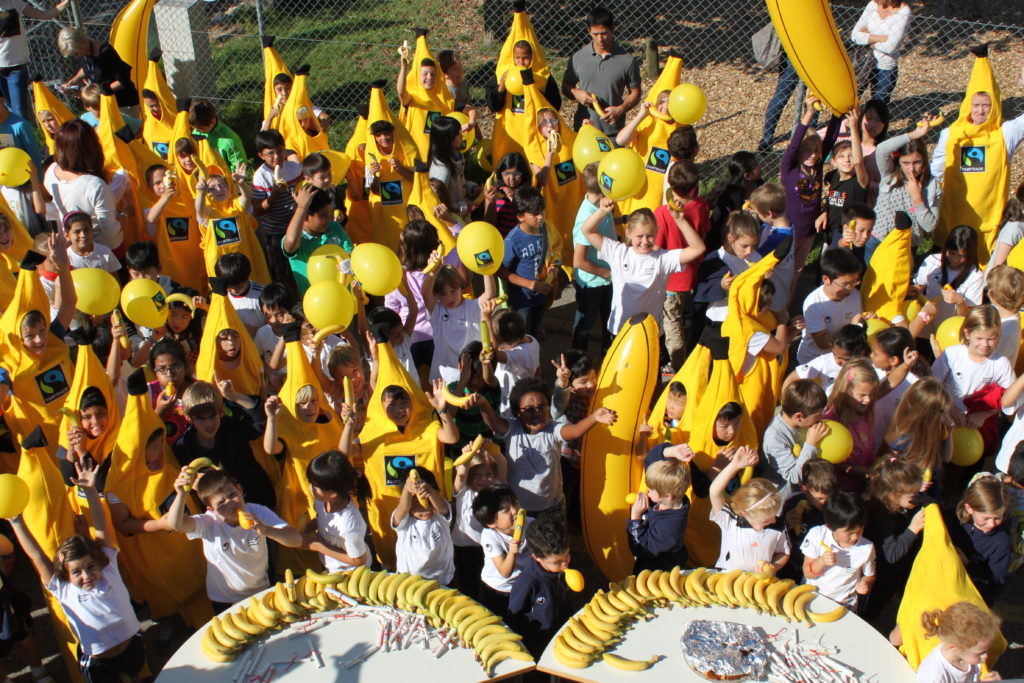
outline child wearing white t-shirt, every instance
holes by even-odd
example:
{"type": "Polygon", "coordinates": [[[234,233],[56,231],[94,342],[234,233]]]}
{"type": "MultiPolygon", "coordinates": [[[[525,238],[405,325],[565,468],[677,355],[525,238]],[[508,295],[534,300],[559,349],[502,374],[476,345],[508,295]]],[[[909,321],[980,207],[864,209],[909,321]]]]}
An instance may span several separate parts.
{"type": "Polygon", "coordinates": [[[483,446],[474,452],[473,442],[465,446],[462,454],[455,462],[455,472],[453,480],[455,515],[451,534],[454,547],[454,558],[458,588],[466,595],[475,596],[479,594],[481,572],[484,566],[484,555],[481,543],[481,536],[485,526],[474,515],[474,503],[478,495],[496,482],[504,482],[507,477],[507,462],[497,445],[492,442],[484,442],[483,446]],[[467,461],[459,462],[468,457],[467,461]]]}
{"type": "Polygon", "coordinates": [[[870,350],[865,330],[862,326],[850,324],[841,327],[832,338],[831,353],[820,355],[797,367],[787,377],[782,386],[783,390],[793,382],[799,379],[807,379],[815,382],[829,395],[832,387],[846,363],[855,358],[867,356],[870,350]]]}
{"type": "Polygon", "coordinates": [[[509,396],[513,386],[521,379],[537,376],[540,366],[540,343],[526,332],[526,322],[518,312],[508,308],[495,310],[492,301],[487,303],[481,303],[481,325],[488,325],[492,335],[495,358],[494,373],[499,385],[501,398],[500,413],[509,409],[509,396]]]}
{"type": "Polygon", "coordinates": [[[720,554],[715,566],[722,570],[741,569],[748,572],[759,572],[768,566],[774,574],[787,563],[790,553],[790,543],[783,524],[776,518],[783,502],[777,488],[768,479],[754,478],[735,491],[729,504],[724,501],[727,484],[745,468],[757,465],[759,458],[757,452],[744,446],[736,450],[728,464],[723,467],[710,486],[709,495],[711,506],[710,519],[722,529],[720,554]]]}
{"type": "Polygon", "coordinates": [[[174,484],[177,494],[168,514],[168,520],[172,529],[186,534],[189,539],[202,538],[204,555],[207,561],[206,590],[217,614],[238,602],[270,586],[267,573],[269,559],[266,538],[288,547],[299,547],[302,542],[301,534],[268,508],[254,503],[245,503],[241,488],[227,472],[217,469],[206,470],[199,475],[194,487],[206,510],[203,514],[185,517],[184,513],[188,487],[192,487],[196,474],[184,466],[174,484]]]}
{"type": "Polygon", "coordinates": [[[450,528],[452,517],[449,503],[440,495],[435,477],[429,470],[415,466],[402,472],[400,478],[401,496],[391,518],[391,526],[398,533],[395,547],[397,571],[412,574],[418,574],[427,579],[437,580],[440,585],[448,586],[454,577],[454,554],[450,528]]]}
{"type": "Polygon", "coordinates": [[[645,208],[633,212],[628,219],[626,230],[629,246],[603,236],[599,231],[600,224],[615,210],[616,202],[602,197],[598,208],[581,226],[582,234],[598,252],[598,258],[608,263],[613,287],[611,311],[606,327],[613,335],[618,333],[622,324],[635,314],[648,313],[654,317],[660,330],[668,280],[670,276],[685,269],[687,264],[701,257],[705,250],[703,239],[685,219],[679,218],[677,222],[687,247],[668,251],[654,247],[658,226],[653,212],[645,208]]]}
{"type": "Polygon", "coordinates": [[[440,252],[434,252],[424,273],[422,288],[422,297],[432,329],[434,348],[429,376],[431,380],[441,378],[446,385],[459,379],[458,359],[462,349],[471,341],[480,340],[480,302],[491,299],[496,295],[496,284],[493,275],[484,276],[484,292],[479,299],[467,299],[463,297],[464,280],[455,269],[448,265],[434,266],[440,259],[440,252]]]}
{"type": "Polygon", "coordinates": [[[86,213],[79,211],[73,211],[64,217],[63,223],[65,235],[69,243],[67,253],[72,269],[97,268],[112,273],[117,273],[121,268],[121,264],[110,248],[94,241],[94,230],[91,217],[86,213]]]}
{"type": "Polygon", "coordinates": [[[813,527],[809,530],[800,547],[804,556],[803,571],[807,583],[815,585],[818,593],[850,608],[855,608],[859,595],[867,595],[875,579],[875,555],[874,544],[863,536],[866,512],[860,497],[850,491],[837,491],[830,496],[824,507],[825,524],[813,527]]]}
{"type": "Polygon", "coordinates": [[[1002,680],[997,672],[982,673],[982,668],[993,640],[998,636],[1001,618],[970,602],[962,601],[951,605],[944,610],[928,610],[921,616],[925,637],[937,637],[939,642],[918,666],[917,679],[918,683],[967,683],[977,681],[1002,680]]]}
{"type": "Polygon", "coordinates": [[[862,316],[862,301],[858,288],[863,270],[862,262],[848,249],[832,248],[825,251],[820,260],[823,284],[804,298],[803,309],[805,326],[797,354],[797,363],[807,364],[815,357],[827,354],[831,348],[834,337],[844,325],[860,323],[862,316]]]}
{"type": "Polygon", "coordinates": [[[368,527],[352,497],[366,492],[365,479],[360,478],[346,457],[337,451],[327,451],[314,458],[307,466],[306,473],[314,503],[316,517],[314,521],[316,532],[303,535],[303,547],[320,554],[326,570],[331,573],[348,570],[371,563],[372,558],[365,540],[368,527]],[[357,486],[357,481],[364,485],[357,486]]]}
{"type": "Polygon", "coordinates": [[[997,348],[998,353],[1015,363],[1021,346],[1021,328],[1020,311],[1024,306],[1024,272],[1010,266],[1002,265],[987,269],[986,275],[987,287],[989,299],[999,312],[1002,326],[999,344],[997,348]]]}
{"type": "Polygon", "coordinates": [[[912,287],[907,293],[911,296],[922,296],[935,303],[936,311],[920,335],[926,338],[935,331],[942,322],[951,317],[965,315],[970,308],[982,303],[984,299],[985,275],[978,265],[976,232],[970,226],[962,225],[953,229],[947,238],[942,253],[927,256],[915,275],[912,287]]]}
{"type": "MultiPolygon", "coordinates": [[[[84,680],[116,680],[137,677],[145,662],[145,649],[139,623],[117,565],[118,550],[112,545],[104,511],[105,507],[96,491],[96,480],[99,466],[90,459],[88,464],[80,460],[75,462],[77,488],[85,494],[91,514],[95,539],[80,535],[71,536],[60,545],[53,559],[47,557],[20,514],[10,520],[21,546],[32,562],[43,583],[60,604],[81,647],[80,664],[84,680]]],[[[37,429],[21,444],[25,449],[46,446],[41,431],[37,429]]]]}
{"type": "Polygon", "coordinates": [[[530,558],[529,549],[521,534],[532,518],[525,517],[518,541],[514,539],[520,506],[514,492],[508,486],[496,484],[481,492],[473,502],[473,516],[484,528],[481,534],[481,544],[485,558],[480,577],[482,584],[480,594],[481,602],[495,613],[504,617],[507,613],[509,595],[514,581],[530,558]]]}

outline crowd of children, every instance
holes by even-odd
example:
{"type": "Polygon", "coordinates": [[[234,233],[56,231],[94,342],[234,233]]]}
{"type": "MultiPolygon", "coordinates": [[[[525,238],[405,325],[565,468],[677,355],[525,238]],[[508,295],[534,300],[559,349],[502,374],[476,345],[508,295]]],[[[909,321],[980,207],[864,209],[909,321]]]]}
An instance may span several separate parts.
{"type": "MultiPolygon", "coordinates": [[[[625,323],[648,314],[659,326],[665,401],[641,428],[643,480],[622,531],[638,570],[693,566],[764,571],[808,583],[901,641],[890,607],[903,591],[925,531],[925,507],[940,504],[951,537],[985,604],[959,603],[920,616],[926,632],[942,641],[921,664],[920,681],[995,680],[979,670],[1000,621],[988,611],[1024,558],[1024,375],[1018,376],[1024,282],[1018,250],[1024,186],[1008,202],[998,244],[975,225],[942,223],[942,180],[930,174],[925,139],[932,119],[890,138],[888,107],[875,100],[834,119],[821,136],[811,126],[819,101],[810,93],[773,183],[754,152],[736,152],[727,175],[701,197],[696,131],[670,123],[660,199],[628,211],[603,195],[597,161],[576,170],[563,154],[575,135],[557,113],[561,99],[535,35],[519,27],[487,95],[495,121],[493,174],[481,185],[471,181],[462,137],[480,133],[458,56],[447,49],[434,59],[421,32],[414,53],[403,47],[397,86],[403,113],[392,114],[377,82],[341,165],[322,141],[329,116],[309,103],[304,74],[274,73],[262,127],[251,136],[259,163],[249,175],[243,142],[208,100],[174,102],[161,78],[145,78],[141,126],[120,115],[110,93],[84,88],[88,125],[62,120],[30,185],[36,221],[0,211],[0,393],[9,442],[0,469],[27,477],[33,491],[65,492],[9,521],[78,644],[81,670],[90,682],[136,678],[146,659],[135,605],[145,602],[162,626],[180,616],[189,628],[266,588],[285,568],[339,571],[369,565],[423,575],[477,597],[514,627],[537,656],[572,609],[563,573],[570,562],[568,533],[580,521],[580,468],[603,453],[583,452],[583,435],[616,425],[617,412],[595,402],[600,361],[625,323]],[[306,316],[304,293],[325,277],[351,281],[347,257],[359,242],[390,245],[402,264],[401,284],[391,294],[369,297],[354,283],[352,320],[320,330],[306,316]],[[152,280],[167,322],[148,328],[126,306],[107,316],[75,310],[87,296],[72,285],[75,269],[100,268],[123,282],[152,280]],[[504,237],[504,256],[485,276],[450,246],[465,223],[490,220],[504,237]],[[546,313],[568,281],[576,291],[571,350],[543,352],[546,313]],[[966,466],[957,463],[954,430],[978,430],[984,457],[966,466]],[[176,560],[157,570],[142,537],[178,538],[176,560]],[[840,429],[850,434],[850,456],[836,463],[823,459],[825,439],[840,429]],[[531,69],[515,80],[525,96],[507,89],[510,70],[531,69]],[[182,586],[178,570],[190,561],[196,583],[182,586]],[[555,382],[543,378],[542,356],[552,358],[555,382]],[[594,323],[600,327],[599,354],[589,355],[594,323]],[[804,296],[800,273],[821,283],[804,296]],[[25,466],[37,449],[57,455],[25,466]],[[518,511],[527,512],[522,537],[515,530],[518,511]]],[[[0,654],[13,642],[41,678],[23,601],[7,590],[0,654]]],[[[657,86],[615,143],[639,149],[663,121],[666,93],[657,86]]],[[[590,15],[613,30],[610,14],[590,15]]],[[[40,123],[59,113],[40,108],[40,123]]]]}

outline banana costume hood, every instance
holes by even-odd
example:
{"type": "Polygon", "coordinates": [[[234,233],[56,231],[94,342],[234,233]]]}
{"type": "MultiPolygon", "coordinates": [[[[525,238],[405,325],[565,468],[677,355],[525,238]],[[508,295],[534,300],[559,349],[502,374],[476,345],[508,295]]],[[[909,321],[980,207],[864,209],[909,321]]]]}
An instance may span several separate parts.
{"type": "MultiPolygon", "coordinates": [[[[357,245],[364,242],[374,241],[370,202],[364,195],[362,190],[365,180],[366,147],[368,132],[368,118],[369,109],[368,104],[360,107],[354,130],[345,147],[345,152],[351,160],[348,176],[350,189],[346,191],[344,199],[348,220],[345,229],[357,245]],[[354,199],[353,194],[361,198],[354,199]]],[[[339,182],[339,178],[334,178],[334,182],[339,182]]]]}
{"type": "MultiPolygon", "coordinates": [[[[559,140],[551,161],[551,167],[546,184],[541,189],[546,202],[545,214],[547,222],[551,224],[560,237],[560,250],[551,249],[551,258],[556,258],[567,265],[572,263],[573,247],[572,233],[577,212],[584,195],[583,185],[572,158],[572,150],[576,134],[558,115],[559,127],[557,133],[559,140]]],[[[538,127],[539,115],[544,108],[555,111],[534,82],[531,71],[525,68],[521,73],[524,86],[524,113],[526,125],[524,129],[522,142],[527,160],[534,166],[543,168],[547,149],[552,140],[543,136],[538,127]]]]}
{"type": "MultiPolygon", "coordinates": [[[[368,517],[378,558],[386,566],[395,567],[395,532],[391,525],[391,515],[397,506],[401,493],[398,482],[401,472],[414,466],[423,467],[432,472],[443,490],[445,480],[444,473],[443,448],[437,438],[441,425],[433,416],[433,409],[423,391],[398,360],[393,348],[388,342],[378,340],[379,369],[377,383],[367,405],[365,426],[360,434],[365,471],[372,493],[368,509],[368,517]],[[386,415],[381,400],[384,389],[392,385],[403,387],[413,400],[408,425],[402,430],[386,415]]],[[[443,498],[447,492],[440,490],[443,498]]]]}
{"type": "Polygon", "coordinates": [[[216,277],[215,266],[220,257],[229,253],[241,253],[247,257],[251,266],[250,280],[263,285],[269,284],[271,280],[265,254],[259,242],[256,231],[258,226],[255,218],[244,205],[240,196],[232,195],[222,202],[215,201],[211,194],[206,194],[205,201],[209,214],[206,225],[199,224],[200,244],[203,254],[207,277],[216,277]]]}
{"type": "Polygon", "coordinates": [[[211,292],[211,300],[196,362],[196,378],[213,383],[217,380],[231,380],[236,391],[249,396],[262,396],[263,367],[261,358],[255,344],[227,296],[226,284],[223,278],[209,278],[211,292]],[[236,367],[229,369],[226,363],[218,359],[218,335],[225,330],[234,330],[238,335],[238,341],[240,362],[236,367]]]}
{"type": "Polygon", "coordinates": [[[444,246],[446,254],[452,253],[456,248],[456,240],[451,231],[449,225],[434,215],[434,210],[440,203],[429,182],[429,167],[424,162],[417,160],[415,165],[412,186],[407,203],[408,207],[418,207],[423,213],[425,219],[436,228],[440,242],[444,246]]]}
{"type": "Polygon", "coordinates": [[[393,158],[407,168],[414,168],[416,158],[427,158],[425,153],[420,157],[416,145],[408,129],[393,113],[387,103],[383,90],[384,81],[376,81],[371,86],[365,144],[365,156],[367,164],[375,161],[380,164],[379,191],[370,193],[370,209],[375,241],[384,244],[397,252],[401,232],[407,222],[406,203],[412,188],[412,183],[393,170],[387,160],[393,158]],[[391,153],[386,155],[381,152],[370,130],[374,122],[383,120],[392,124],[394,141],[391,153]]]}
{"type": "MultiPolygon", "coordinates": [[[[263,114],[263,120],[269,119],[271,112],[278,100],[278,96],[275,91],[273,81],[280,73],[292,78],[292,74],[274,46],[275,36],[264,36],[262,39],[264,63],[263,114]]],[[[280,118],[276,117],[271,123],[269,127],[278,131],[280,124],[280,118]]],[[[282,107],[285,102],[281,102],[282,107]]]]}
{"type": "Polygon", "coordinates": [[[103,94],[100,99],[100,121],[95,130],[104,152],[105,169],[111,174],[121,171],[127,174],[130,186],[118,204],[120,211],[119,221],[124,232],[124,244],[130,244],[142,239],[145,234],[144,224],[140,205],[138,199],[140,176],[144,176],[144,168],[141,174],[135,163],[135,159],[129,148],[129,144],[135,137],[126,125],[113,95],[103,94]]]}
{"type": "MultiPolygon", "coordinates": [[[[689,465],[713,476],[708,470],[712,467],[719,452],[724,449],[746,446],[757,450],[759,443],[756,431],[748,411],[744,408],[735,437],[727,444],[717,444],[715,437],[715,424],[717,416],[724,406],[731,402],[742,404],[742,398],[729,357],[728,340],[708,340],[712,358],[711,375],[694,417],[688,444],[694,453],[694,459],[689,465]]],[[[709,519],[711,506],[709,498],[698,498],[692,487],[688,493],[692,505],[684,538],[688,552],[695,566],[712,567],[718,558],[721,539],[720,527],[709,519]]],[[[746,481],[753,475],[749,467],[741,475],[741,480],[746,481]]],[[[696,400],[691,397],[688,402],[696,400]]]]}
{"type": "MultiPolygon", "coordinates": [[[[967,601],[986,611],[990,611],[968,575],[951,540],[938,504],[931,504],[924,509],[925,521],[922,544],[914,561],[897,614],[897,623],[902,632],[903,644],[900,649],[915,671],[932,649],[940,644],[938,638],[926,638],[921,618],[924,612],[935,609],[944,609],[957,602],[967,601]]],[[[988,665],[992,668],[1007,646],[1007,640],[999,633],[992,643],[988,653],[988,665]]]]}
{"type": "Polygon", "coordinates": [[[35,269],[45,258],[36,252],[28,252],[22,262],[12,302],[0,317],[0,363],[9,372],[12,384],[11,393],[2,401],[3,417],[13,434],[23,439],[37,427],[41,427],[47,443],[58,444],[58,428],[61,418],[61,411],[70,390],[73,371],[67,347],[63,341],[50,332],[44,352],[38,355],[29,352],[24,346],[21,331],[23,322],[28,312],[37,311],[48,322],[50,318],[50,304],[35,269]]]}
{"type": "Polygon", "coordinates": [[[650,90],[646,99],[651,106],[646,119],[641,122],[629,147],[638,153],[645,163],[647,181],[643,193],[635,197],[624,200],[622,204],[623,216],[641,208],[654,209],[665,203],[665,182],[671,158],[668,149],[668,137],[680,126],[669,116],[660,114],[656,109],[660,94],[665,91],[670,91],[681,82],[682,58],[672,53],[668,58],[662,71],[650,90]]]}
{"type": "Polygon", "coordinates": [[[150,20],[156,0],[131,0],[116,16],[111,26],[109,34],[109,42],[118,54],[131,68],[131,78],[136,89],[141,92],[143,81],[142,67],[146,62],[148,35],[150,20]]]}
{"type": "Polygon", "coordinates": [[[1010,182],[1010,171],[1006,145],[1002,131],[1003,115],[1000,89],[995,81],[986,45],[972,50],[976,56],[964,99],[961,104],[958,119],[950,126],[945,151],[946,168],[943,177],[941,202],[935,239],[940,245],[951,229],[959,224],[968,225],[978,230],[979,263],[984,267],[996,243],[1010,182]],[[971,104],[974,94],[987,93],[991,100],[991,110],[985,122],[978,125],[970,121],[971,104]]]}
{"type": "Polygon", "coordinates": [[[153,152],[166,161],[173,150],[173,125],[178,113],[175,97],[168,85],[163,71],[159,63],[162,52],[157,48],[150,53],[144,85],[144,89],[156,94],[161,110],[161,117],[158,119],[151,114],[144,101],[141,108],[143,122],[143,139],[153,152]]]}
{"type": "MultiPolygon", "coordinates": [[[[105,490],[117,497],[135,519],[145,521],[160,519],[169,509],[176,495],[174,484],[179,471],[178,464],[163,438],[164,425],[152,406],[144,371],[140,368],[127,378],[128,394],[123,425],[118,433],[105,490]],[[147,462],[147,444],[154,432],[160,432],[159,442],[163,452],[158,461],[147,462]]],[[[196,629],[211,617],[211,611],[205,590],[205,565],[201,544],[178,533],[161,531],[128,535],[118,534],[118,541],[123,553],[124,565],[143,600],[148,604],[155,618],[163,618],[180,612],[187,624],[196,629]]],[[[200,512],[190,498],[187,503],[190,515],[200,512]]]]}
{"type": "MultiPolygon", "coordinates": [[[[525,0],[517,0],[513,5],[513,18],[510,31],[501,48],[495,70],[496,81],[500,82],[502,75],[511,70],[519,68],[514,63],[513,50],[516,42],[525,41],[531,45],[533,56],[531,63],[534,80],[539,91],[543,93],[551,73],[544,49],[541,45],[525,9],[525,0]]],[[[495,122],[492,137],[493,159],[499,160],[506,154],[513,152],[524,153],[522,141],[525,137],[524,132],[527,126],[535,125],[536,121],[529,121],[524,115],[524,95],[513,95],[506,90],[505,97],[505,106],[494,115],[495,122]]]]}
{"type": "Polygon", "coordinates": [[[55,148],[55,138],[43,124],[41,113],[47,111],[51,113],[57,122],[58,127],[75,118],[67,107],[46,85],[39,77],[35,77],[32,82],[32,91],[36,118],[39,130],[43,132],[49,153],[53,155],[55,148]]]}
{"type": "Polygon", "coordinates": [[[406,90],[410,98],[410,103],[402,108],[400,118],[415,142],[420,158],[428,159],[429,137],[434,118],[453,112],[454,100],[445,83],[443,73],[437,60],[431,52],[427,42],[427,29],[418,28],[414,30],[416,36],[415,48],[406,77],[406,90]],[[420,70],[423,60],[430,60],[435,65],[436,77],[432,88],[428,91],[420,81],[420,70]]]}
{"type": "MultiPolygon", "coordinates": [[[[8,271],[12,276],[18,272],[22,260],[33,245],[32,238],[20,220],[14,213],[4,197],[0,194],[0,211],[6,218],[10,226],[12,235],[12,246],[8,249],[0,252],[0,258],[4,261],[8,271]]],[[[14,286],[9,280],[7,284],[14,286]]],[[[6,309],[6,304],[2,307],[6,309]]]]}
{"type": "Polygon", "coordinates": [[[781,379],[782,373],[779,361],[758,354],[749,370],[743,372],[749,342],[755,333],[771,334],[772,328],[759,317],[761,287],[768,274],[790,250],[791,238],[786,238],[775,250],[736,276],[728,292],[728,313],[721,329],[722,336],[728,340],[729,361],[739,384],[742,405],[752,421],[758,434],[764,433],[774,416],[779,388],[776,381],[781,379]]]}
{"type": "Polygon", "coordinates": [[[313,109],[313,105],[309,96],[307,86],[309,68],[307,64],[295,72],[291,91],[283,107],[279,120],[279,129],[285,141],[286,148],[295,151],[299,158],[303,159],[311,153],[318,152],[329,148],[328,136],[321,128],[313,109]],[[303,120],[307,122],[308,129],[302,125],[303,120]]]}
{"type": "Polygon", "coordinates": [[[75,364],[74,377],[63,409],[59,432],[59,445],[66,451],[70,451],[67,432],[73,426],[80,426],[80,407],[83,393],[90,388],[98,389],[103,396],[106,406],[108,417],[107,427],[97,439],[87,438],[86,449],[96,462],[103,463],[114,447],[122,420],[115,391],[103,365],[90,345],[79,345],[75,364]]]}
{"type": "Polygon", "coordinates": [[[888,233],[876,249],[865,271],[861,287],[864,309],[876,313],[879,317],[891,322],[898,316],[906,313],[906,297],[910,282],[913,264],[911,222],[907,214],[899,211],[896,215],[895,229],[888,233]]]}

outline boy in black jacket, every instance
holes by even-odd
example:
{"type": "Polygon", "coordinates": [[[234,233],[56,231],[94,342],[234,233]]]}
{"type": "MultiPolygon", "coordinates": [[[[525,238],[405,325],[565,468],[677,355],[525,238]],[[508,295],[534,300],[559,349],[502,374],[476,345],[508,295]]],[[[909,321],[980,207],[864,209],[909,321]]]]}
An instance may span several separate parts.
{"type": "Polygon", "coordinates": [[[652,449],[645,459],[645,477],[649,493],[639,492],[631,508],[631,517],[627,525],[629,546],[635,557],[634,575],[645,569],[671,570],[675,566],[685,567],[688,555],[683,539],[686,527],[689,509],[689,501],[685,494],[690,485],[690,469],[688,463],[694,455],[684,443],[677,446],[662,446],[652,449]]]}
{"type": "Polygon", "coordinates": [[[564,522],[559,515],[542,515],[525,529],[525,538],[530,549],[533,562],[527,562],[511,588],[508,606],[509,623],[515,631],[524,635],[523,643],[535,658],[539,659],[549,641],[564,624],[572,614],[564,572],[570,561],[570,552],[564,522]]]}

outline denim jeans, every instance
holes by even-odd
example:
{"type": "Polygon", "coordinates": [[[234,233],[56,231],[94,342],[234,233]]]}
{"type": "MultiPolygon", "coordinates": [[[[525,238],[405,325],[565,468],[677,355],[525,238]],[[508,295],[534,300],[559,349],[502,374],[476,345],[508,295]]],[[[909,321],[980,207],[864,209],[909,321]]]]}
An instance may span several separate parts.
{"type": "Polygon", "coordinates": [[[0,70],[0,93],[3,97],[9,109],[17,114],[28,122],[33,121],[35,115],[32,111],[28,88],[29,84],[27,64],[0,70]]]}
{"type": "Polygon", "coordinates": [[[872,72],[870,81],[871,87],[871,95],[872,99],[877,99],[889,104],[891,95],[896,86],[898,75],[898,67],[891,70],[885,70],[875,67],[872,72]]]}
{"type": "Polygon", "coordinates": [[[790,60],[787,58],[784,63],[778,79],[774,94],[766,110],[763,133],[760,145],[762,147],[768,147],[775,135],[775,130],[788,101],[799,82],[799,78],[790,60]]]}
{"type": "Polygon", "coordinates": [[[610,312],[612,296],[612,285],[585,287],[578,283],[574,283],[576,294],[577,309],[572,331],[572,348],[587,351],[589,335],[595,323],[599,323],[601,330],[601,356],[607,350],[611,343],[613,337],[607,328],[607,322],[610,316],[610,312]]]}
{"type": "Polygon", "coordinates": [[[864,258],[865,265],[868,265],[874,252],[882,241],[873,235],[871,235],[865,245],[864,258]]]}

